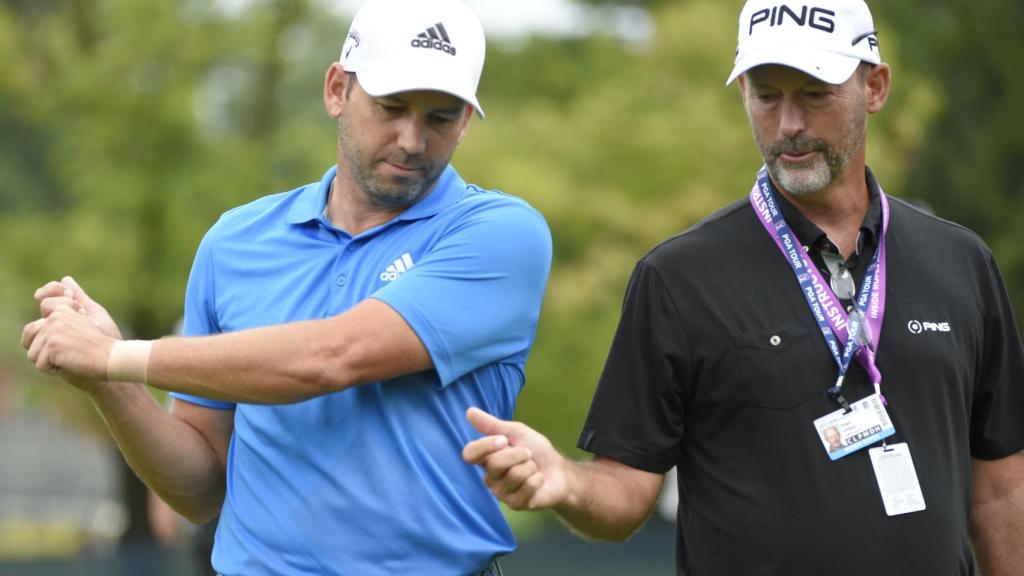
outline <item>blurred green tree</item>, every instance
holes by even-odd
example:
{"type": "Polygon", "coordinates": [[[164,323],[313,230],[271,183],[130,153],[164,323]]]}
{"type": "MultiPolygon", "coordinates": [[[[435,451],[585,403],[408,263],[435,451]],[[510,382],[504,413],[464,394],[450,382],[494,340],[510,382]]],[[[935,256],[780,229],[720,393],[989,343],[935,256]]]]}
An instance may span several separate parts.
{"type": "MultiPolygon", "coordinates": [[[[924,199],[938,215],[955,221],[979,233],[993,248],[1016,306],[1018,324],[1024,327],[1024,250],[1018,221],[1024,216],[1024,77],[1019,73],[1024,65],[1024,36],[1020,32],[1020,23],[1024,21],[1024,4],[1017,2],[975,2],[968,0],[944,0],[933,2],[877,2],[876,12],[891,23],[892,33],[882,36],[883,48],[890,39],[898,44],[908,66],[939,85],[936,116],[926,127],[925,144],[909,165],[905,194],[924,199]]],[[[900,82],[895,89],[905,89],[900,82]]]]}
{"type": "MultiPolygon", "coordinates": [[[[151,339],[169,333],[179,315],[192,254],[202,235],[224,209],[289,183],[289,187],[307,180],[333,158],[331,123],[313,123],[321,75],[338,43],[337,29],[310,15],[307,2],[299,0],[266,1],[235,15],[218,9],[215,3],[160,1],[141,4],[124,0],[78,2],[8,2],[0,5],[0,60],[8,64],[0,79],[0,243],[9,248],[0,253],[0,292],[16,316],[28,319],[35,312],[30,293],[47,280],[73,275],[118,318],[125,334],[151,339]],[[311,110],[280,119],[296,82],[308,86],[308,97],[300,102],[311,110]],[[331,43],[316,49],[323,59],[317,62],[305,58],[315,36],[331,43]]],[[[143,488],[126,469],[132,518],[127,537],[146,536],[143,488]]],[[[65,397],[67,387],[51,386],[40,394],[65,397]]]]}

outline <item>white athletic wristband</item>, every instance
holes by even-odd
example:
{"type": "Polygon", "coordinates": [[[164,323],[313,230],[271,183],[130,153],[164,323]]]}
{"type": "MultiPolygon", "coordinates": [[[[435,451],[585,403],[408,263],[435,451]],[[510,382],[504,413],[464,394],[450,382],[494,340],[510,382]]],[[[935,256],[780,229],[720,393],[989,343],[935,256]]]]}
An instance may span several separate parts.
{"type": "Polygon", "coordinates": [[[153,345],[153,341],[135,340],[115,341],[109,355],[107,365],[107,380],[111,382],[130,382],[147,383],[147,376],[150,353],[153,345]]]}

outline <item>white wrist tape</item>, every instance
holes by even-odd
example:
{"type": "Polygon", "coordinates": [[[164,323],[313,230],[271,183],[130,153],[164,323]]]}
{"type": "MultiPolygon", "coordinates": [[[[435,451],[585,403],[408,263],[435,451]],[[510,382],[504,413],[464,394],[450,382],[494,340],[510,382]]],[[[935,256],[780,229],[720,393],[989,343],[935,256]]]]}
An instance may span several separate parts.
{"type": "Polygon", "coordinates": [[[109,355],[107,365],[107,380],[111,382],[130,382],[147,383],[147,374],[150,355],[154,341],[130,340],[128,341],[115,341],[109,355]]]}

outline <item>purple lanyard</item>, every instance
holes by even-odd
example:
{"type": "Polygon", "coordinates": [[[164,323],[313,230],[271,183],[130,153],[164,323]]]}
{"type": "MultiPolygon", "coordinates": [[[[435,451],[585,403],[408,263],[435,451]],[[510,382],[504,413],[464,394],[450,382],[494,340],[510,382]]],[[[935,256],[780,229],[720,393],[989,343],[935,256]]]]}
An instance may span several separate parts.
{"type": "Polygon", "coordinates": [[[766,168],[761,168],[749,198],[757,216],[790,264],[796,276],[803,294],[839,369],[839,375],[834,386],[828,390],[829,396],[848,411],[848,403],[842,395],[842,386],[852,358],[855,357],[868,373],[879,396],[882,376],[874,362],[885,308],[885,240],[889,219],[889,206],[885,194],[879,189],[882,214],[882,227],[877,249],[864,277],[855,302],[855,312],[848,315],[830,287],[792,232],[780,211],[771,187],[766,168]]]}

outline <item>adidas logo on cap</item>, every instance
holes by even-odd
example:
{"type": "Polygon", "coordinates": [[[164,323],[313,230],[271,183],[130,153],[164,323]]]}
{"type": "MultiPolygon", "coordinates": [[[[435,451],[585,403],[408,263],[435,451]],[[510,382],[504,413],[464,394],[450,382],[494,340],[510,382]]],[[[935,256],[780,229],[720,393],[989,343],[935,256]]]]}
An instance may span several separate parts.
{"type": "Polygon", "coordinates": [[[420,33],[412,39],[411,46],[415,48],[425,48],[438,50],[454,56],[456,55],[456,49],[451,43],[451,41],[443,24],[440,22],[420,33]]]}

